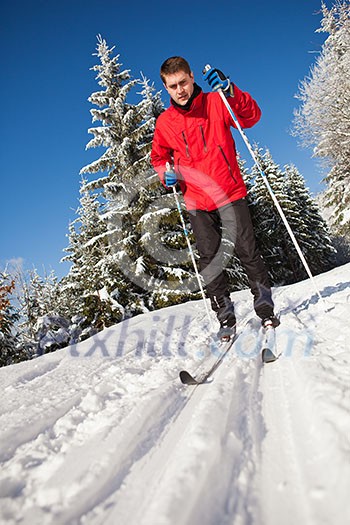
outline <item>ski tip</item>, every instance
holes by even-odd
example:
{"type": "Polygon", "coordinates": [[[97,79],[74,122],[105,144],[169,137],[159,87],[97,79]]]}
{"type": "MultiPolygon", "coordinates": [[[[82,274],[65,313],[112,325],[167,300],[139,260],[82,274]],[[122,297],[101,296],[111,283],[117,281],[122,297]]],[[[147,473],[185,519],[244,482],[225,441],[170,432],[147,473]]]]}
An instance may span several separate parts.
{"type": "Polygon", "coordinates": [[[187,371],[186,370],[182,370],[179,374],[180,379],[183,384],[188,385],[197,385],[198,383],[196,379],[187,371]]]}
{"type": "Polygon", "coordinates": [[[262,351],[262,359],[263,363],[271,363],[277,360],[279,358],[268,348],[264,348],[262,351]]]}

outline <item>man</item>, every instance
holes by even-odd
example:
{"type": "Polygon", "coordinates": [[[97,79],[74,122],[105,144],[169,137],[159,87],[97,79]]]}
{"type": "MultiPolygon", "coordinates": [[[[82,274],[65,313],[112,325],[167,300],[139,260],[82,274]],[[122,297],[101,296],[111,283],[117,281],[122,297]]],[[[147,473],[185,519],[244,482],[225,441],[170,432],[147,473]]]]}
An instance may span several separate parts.
{"type": "Polygon", "coordinates": [[[171,98],[171,106],[158,117],[154,137],[151,156],[152,163],[163,184],[168,188],[179,183],[184,197],[200,258],[200,267],[212,308],[216,312],[220,325],[219,337],[235,333],[236,320],[234,306],[230,299],[228,284],[222,261],[222,238],[224,230],[235,246],[235,252],[246,272],[254,299],[254,307],[264,326],[271,325],[278,326],[279,321],[274,315],[270,284],[263,261],[256,245],[250,214],[246,200],[247,191],[237,163],[235,146],[230,129],[234,124],[217,90],[221,87],[242,127],[252,127],[260,118],[261,112],[257,104],[248,93],[243,92],[217,69],[210,69],[204,76],[214,92],[206,93],[195,83],[193,73],[185,58],[175,56],[168,59],[162,64],[160,74],[165,87],[171,98]],[[173,166],[172,170],[167,169],[167,165],[173,166]]]}

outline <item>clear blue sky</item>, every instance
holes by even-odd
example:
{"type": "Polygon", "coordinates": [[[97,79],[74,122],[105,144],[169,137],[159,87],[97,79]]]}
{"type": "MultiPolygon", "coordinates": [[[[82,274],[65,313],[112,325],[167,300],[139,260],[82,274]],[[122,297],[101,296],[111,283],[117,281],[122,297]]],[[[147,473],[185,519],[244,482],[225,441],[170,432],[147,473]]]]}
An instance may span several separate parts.
{"type": "MultiPolygon", "coordinates": [[[[0,10],[1,66],[1,101],[2,105],[1,140],[0,268],[13,259],[23,260],[24,268],[36,267],[40,273],[54,269],[60,277],[67,272],[68,265],[59,263],[66,245],[69,221],[74,219],[79,197],[79,170],[102,153],[97,150],[84,151],[91,136],[86,131],[91,125],[89,95],[99,88],[90,69],[95,63],[96,34],[101,34],[110,46],[115,45],[121,61],[138,78],[141,71],[155,83],[157,89],[163,89],[158,74],[160,64],[169,56],[177,54],[185,56],[191,63],[197,82],[203,86],[201,71],[206,62],[221,69],[242,89],[250,92],[258,102],[263,112],[262,120],[247,134],[251,140],[269,148],[276,162],[282,165],[293,162],[304,176],[312,192],[320,191],[322,174],[310,151],[301,149],[289,132],[298,101],[294,98],[299,83],[307,74],[325,38],[324,34],[314,33],[320,24],[320,0],[272,0],[265,2],[258,0],[192,0],[178,3],[174,2],[136,0],[129,2],[110,0],[2,0],[0,10]]],[[[238,139],[237,146],[244,158],[249,158],[244,146],[238,139]]],[[[168,104],[168,95],[163,91],[164,102],[168,104]]]]}

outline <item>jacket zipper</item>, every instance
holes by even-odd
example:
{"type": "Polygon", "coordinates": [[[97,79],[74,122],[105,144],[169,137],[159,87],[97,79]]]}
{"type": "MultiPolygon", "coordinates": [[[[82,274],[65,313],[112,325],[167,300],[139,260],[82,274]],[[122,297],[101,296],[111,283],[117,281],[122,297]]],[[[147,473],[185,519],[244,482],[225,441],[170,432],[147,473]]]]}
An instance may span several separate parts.
{"type": "Polygon", "coordinates": [[[220,149],[221,154],[222,154],[224,159],[226,163],[231,176],[235,183],[237,183],[237,179],[234,176],[232,172],[232,170],[228,160],[222,147],[219,144],[218,148],[220,149]]]}
{"type": "Polygon", "coordinates": [[[190,157],[188,143],[186,138],[185,133],[186,132],[182,131],[182,135],[186,148],[186,156],[189,157],[190,157]]]}
{"type": "Polygon", "coordinates": [[[204,134],[204,131],[202,125],[200,125],[200,129],[201,133],[204,146],[204,151],[207,152],[207,146],[204,134]]]}

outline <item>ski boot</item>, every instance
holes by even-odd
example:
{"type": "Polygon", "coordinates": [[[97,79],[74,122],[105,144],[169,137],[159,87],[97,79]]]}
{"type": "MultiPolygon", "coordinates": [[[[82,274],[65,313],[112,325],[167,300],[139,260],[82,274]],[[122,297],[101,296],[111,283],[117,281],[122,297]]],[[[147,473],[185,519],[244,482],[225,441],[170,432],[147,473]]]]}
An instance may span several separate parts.
{"type": "Polygon", "coordinates": [[[217,336],[221,342],[228,342],[230,339],[235,337],[236,333],[236,319],[234,311],[234,306],[229,299],[226,305],[219,310],[217,314],[218,319],[220,323],[220,328],[217,334],[217,336]]]}
{"type": "Polygon", "coordinates": [[[261,323],[263,328],[270,328],[268,327],[276,328],[280,325],[280,321],[279,320],[275,315],[272,315],[263,319],[262,319],[261,323]]]}

